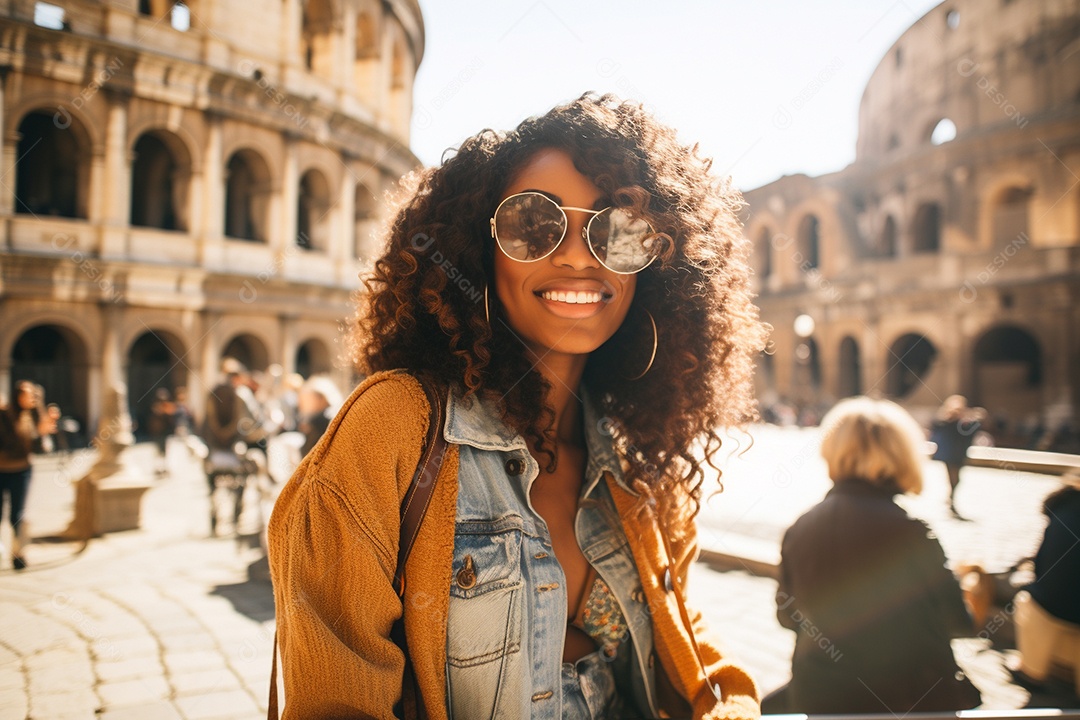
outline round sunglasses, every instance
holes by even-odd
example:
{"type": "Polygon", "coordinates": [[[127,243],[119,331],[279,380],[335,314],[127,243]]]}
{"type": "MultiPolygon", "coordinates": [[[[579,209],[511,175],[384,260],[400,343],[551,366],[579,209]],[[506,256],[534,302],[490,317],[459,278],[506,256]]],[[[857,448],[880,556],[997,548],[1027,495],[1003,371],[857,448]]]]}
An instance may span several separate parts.
{"type": "Polygon", "coordinates": [[[499,205],[490,221],[492,235],[501,251],[511,259],[522,262],[538,261],[552,254],[565,238],[568,222],[565,211],[570,210],[588,213],[592,216],[581,234],[593,256],[606,268],[618,274],[634,274],[646,268],[658,256],[659,248],[654,228],[644,219],[634,217],[627,209],[611,207],[599,211],[560,205],[540,192],[527,191],[506,197],[499,205]]]}

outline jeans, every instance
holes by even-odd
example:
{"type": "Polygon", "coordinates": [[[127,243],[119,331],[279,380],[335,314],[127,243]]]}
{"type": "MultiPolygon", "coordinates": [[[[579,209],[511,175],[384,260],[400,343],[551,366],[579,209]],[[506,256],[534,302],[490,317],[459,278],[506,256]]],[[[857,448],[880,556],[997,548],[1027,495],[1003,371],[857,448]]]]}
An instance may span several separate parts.
{"type": "Polygon", "coordinates": [[[26,469],[12,472],[0,472],[0,517],[3,513],[4,497],[5,493],[10,499],[10,521],[14,532],[16,548],[18,545],[19,532],[21,528],[27,495],[31,477],[32,469],[27,467],[26,469]]]}

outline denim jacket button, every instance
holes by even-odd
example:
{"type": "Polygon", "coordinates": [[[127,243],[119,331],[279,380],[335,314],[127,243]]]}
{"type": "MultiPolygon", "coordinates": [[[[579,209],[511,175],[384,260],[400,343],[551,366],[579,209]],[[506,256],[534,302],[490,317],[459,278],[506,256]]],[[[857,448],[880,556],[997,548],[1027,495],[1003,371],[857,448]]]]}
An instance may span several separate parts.
{"type": "Polygon", "coordinates": [[[508,475],[513,476],[521,475],[524,471],[525,465],[523,461],[517,458],[512,458],[507,460],[504,467],[508,475]]]}
{"type": "Polygon", "coordinates": [[[664,573],[663,582],[665,590],[669,593],[673,591],[673,585],[671,571],[669,566],[664,573]]]}

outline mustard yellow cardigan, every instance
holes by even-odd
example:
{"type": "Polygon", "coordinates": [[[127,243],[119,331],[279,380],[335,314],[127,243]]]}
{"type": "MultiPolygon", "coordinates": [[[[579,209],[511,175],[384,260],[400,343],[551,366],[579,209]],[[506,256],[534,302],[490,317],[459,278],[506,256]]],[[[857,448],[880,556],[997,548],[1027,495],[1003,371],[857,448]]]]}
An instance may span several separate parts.
{"type": "MultiPolygon", "coordinates": [[[[442,465],[431,504],[407,564],[404,608],[392,586],[399,538],[399,505],[415,471],[428,422],[428,403],[421,385],[409,375],[381,373],[368,379],[353,394],[282,491],[269,522],[269,558],[274,588],[278,638],[285,695],[284,719],[372,717],[389,720],[401,690],[404,655],[389,638],[392,625],[404,610],[409,654],[431,720],[445,720],[445,652],[455,521],[458,462],[457,446],[451,445],[442,465]]],[[[702,718],[757,718],[760,714],[756,685],[744,670],[726,661],[703,633],[698,612],[684,618],[674,592],[666,590],[665,573],[669,568],[684,588],[689,565],[698,554],[692,522],[685,522],[686,534],[663,541],[651,499],[629,493],[609,476],[608,481],[636,562],[654,626],[655,655],[659,661],[658,692],[665,716],[702,718]],[[718,685],[722,700],[717,700],[706,683],[718,685]],[[697,658],[695,639],[709,677],[697,658]]]]}

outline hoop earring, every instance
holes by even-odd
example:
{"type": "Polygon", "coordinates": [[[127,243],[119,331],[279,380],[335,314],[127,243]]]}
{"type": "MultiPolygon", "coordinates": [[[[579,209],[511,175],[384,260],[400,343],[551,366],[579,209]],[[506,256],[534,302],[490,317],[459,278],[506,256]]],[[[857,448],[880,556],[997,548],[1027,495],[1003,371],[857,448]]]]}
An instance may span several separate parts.
{"type": "Polygon", "coordinates": [[[653,365],[658,347],[658,335],[655,321],[651,313],[646,309],[642,308],[649,318],[652,329],[653,339],[652,348],[650,358],[646,367],[639,375],[627,379],[633,381],[637,380],[645,376],[649,371],[653,365]]]}
{"type": "Polygon", "coordinates": [[[489,326],[491,325],[490,316],[488,294],[488,286],[489,285],[485,284],[484,294],[484,298],[485,318],[489,326]]]}

